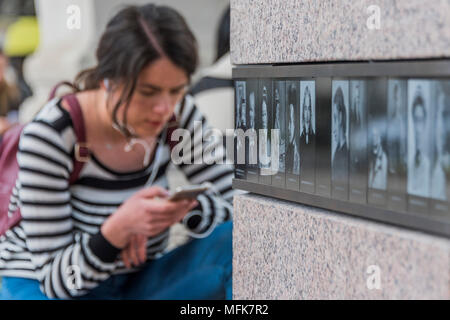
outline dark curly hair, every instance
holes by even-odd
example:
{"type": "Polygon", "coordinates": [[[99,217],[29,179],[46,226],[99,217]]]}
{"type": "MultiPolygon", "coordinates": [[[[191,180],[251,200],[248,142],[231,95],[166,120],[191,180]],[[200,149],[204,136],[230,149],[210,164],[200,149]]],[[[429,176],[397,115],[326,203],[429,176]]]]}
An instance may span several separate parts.
{"type": "Polygon", "coordinates": [[[104,32],[101,37],[96,53],[97,65],[93,68],[80,72],[77,76],[73,85],[75,91],[98,89],[102,80],[107,79],[114,89],[121,83],[124,89],[119,99],[113,108],[112,115],[114,124],[119,127],[126,136],[132,136],[126,126],[126,116],[128,107],[135,89],[140,72],[147,66],[162,56],[166,57],[185,72],[189,78],[196,70],[198,63],[198,48],[196,39],[182,16],[175,10],[166,6],[159,6],[152,4],[140,6],[128,6],[116,14],[108,23],[104,32]],[[125,106],[123,118],[125,123],[120,124],[117,119],[117,113],[119,108],[123,103],[125,106]]]}

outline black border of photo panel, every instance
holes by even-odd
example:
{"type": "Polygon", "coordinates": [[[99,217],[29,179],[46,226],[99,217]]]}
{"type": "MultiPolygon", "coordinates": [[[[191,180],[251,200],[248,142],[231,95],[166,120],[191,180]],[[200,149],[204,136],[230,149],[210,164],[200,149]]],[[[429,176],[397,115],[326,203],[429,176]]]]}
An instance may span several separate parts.
{"type": "MultiPolygon", "coordinates": [[[[238,150],[238,138],[236,135],[233,141],[234,141],[234,153],[233,157],[234,163],[234,168],[235,178],[240,179],[246,179],[246,171],[245,158],[246,160],[245,154],[246,148],[245,137],[242,144],[243,150],[238,150]],[[244,163],[238,163],[238,154],[243,151],[244,153],[244,163]]],[[[245,104],[247,98],[246,89],[247,83],[245,79],[235,79],[234,83],[235,85],[235,129],[242,129],[245,134],[246,127],[237,119],[242,116],[241,105],[239,101],[238,102],[239,97],[237,88],[239,82],[243,82],[245,85],[244,93],[245,97],[245,104]]],[[[245,111],[245,121],[247,116],[245,111]]]]}
{"type": "Polygon", "coordinates": [[[331,122],[332,110],[330,107],[332,103],[332,83],[331,78],[315,78],[316,84],[316,155],[316,194],[327,198],[331,198],[331,122]]]}
{"type": "Polygon", "coordinates": [[[368,184],[367,179],[368,166],[367,157],[367,143],[368,139],[367,134],[368,120],[367,122],[368,106],[368,78],[351,78],[349,84],[349,109],[350,114],[349,118],[350,132],[349,174],[349,201],[356,203],[365,204],[367,203],[367,188],[368,184]],[[354,106],[355,94],[354,89],[356,85],[362,86],[359,92],[359,107],[361,109],[354,112],[354,106]],[[359,118],[358,120],[357,112],[359,112],[359,118]]]}
{"type": "Polygon", "coordinates": [[[368,124],[367,128],[368,132],[367,149],[368,155],[367,159],[368,167],[367,176],[368,174],[368,193],[367,195],[368,203],[375,206],[385,207],[387,203],[387,184],[388,162],[386,148],[387,125],[386,116],[387,105],[386,101],[387,83],[387,78],[373,78],[368,81],[368,124]],[[381,166],[381,180],[376,180],[381,182],[382,187],[378,188],[371,187],[372,181],[371,177],[372,171],[374,165],[381,166]],[[373,159],[373,148],[374,138],[376,137],[375,132],[378,132],[380,145],[377,147],[382,149],[382,159],[373,159]],[[378,160],[382,163],[372,162],[378,160]]]}
{"type": "MultiPolygon", "coordinates": [[[[349,94],[350,78],[332,77],[332,96],[331,105],[329,106],[332,111],[332,121],[330,125],[331,129],[331,136],[333,136],[333,114],[334,102],[335,96],[337,92],[334,92],[334,88],[333,84],[337,82],[347,82],[347,94],[344,93],[345,89],[341,90],[343,93],[343,100],[344,106],[346,110],[345,126],[346,130],[345,135],[346,143],[345,141],[347,152],[346,157],[347,157],[345,166],[346,172],[342,175],[344,179],[337,179],[334,173],[339,171],[338,168],[334,168],[333,161],[335,159],[333,149],[333,137],[331,137],[331,192],[332,198],[340,200],[348,201],[349,195],[349,140],[350,142],[349,133],[349,94]],[[347,96],[347,101],[345,101],[345,94],[347,96]]],[[[339,174],[336,175],[339,177],[339,174]]]]}
{"type": "MultiPolygon", "coordinates": [[[[450,144],[450,121],[445,121],[442,117],[440,106],[444,107],[447,119],[450,119],[450,80],[438,80],[433,81],[431,99],[432,97],[433,120],[435,121],[431,134],[431,141],[433,142],[432,153],[432,161],[430,181],[431,186],[430,195],[430,206],[432,214],[437,217],[448,217],[450,210],[450,164],[448,159],[446,162],[446,167],[442,168],[445,181],[444,187],[445,199],[440,198],[434,194],[433,189],[437,184],[435,182],[435,168],[438,164],[437,154],[438,144],[441,138],[443,144],[442,149],[449,148],[450,144]],[[437,130],[445,130],[444,135],[440,132],[433,131],[433,128],[437,130]],[[442,97],[443,101],[439,101],[442,97]],[[437,122],[442,120],[442,123],[437,122]],[[438,139],[437,135],[441,137],[438,139]],[[444,129],[443,127],[447,125],[444,129]]],[[[450,152],[450,150],[446,150],[446,152],[450,152]]]]}
{"type": "Polygon", "coordinates": [[[256,139],[255,137],[254,145],[256,153],[256,159],[250,159],[250,140],[246,137],[246,180],[252,182],[259,183],[258,160],[258,141],[257,126],[256,121],[258,118],[258,97],[259,95],[258,90],[259,78],[249,78],[247,81],[247,124],[247,129],[255,129],[256,139]],[[254,95],[254,108],[253,113],[254,121],[254,128],[251,128],[250,115],[250,96],[253,89],[254,95]],[[249,160],[256,160],[256,164],[251,164],[249,160]]]}
{"type": "Polygon", "coordinates": [[[286,188],[285,181],[285,164],[286,130],[286,81],[284,80],[274,78],[272,83],[273,93],[273,107],[272,128],[275,128],[275,116],[276,112],[275,95],[275,90],[279,82],[281,85],[281,92],[279,92],[280,106],[280,115],[282,115],[282,118],[280,126],[280,143],[284,142],[284,149],[280,146],[279,150],[280,154],[279,163],[280,168],[272,177],[272,186],[282,188],[286,188]]]}
{"type": "MultiPolygon", "coordinates": [[[[262,152],[262,145],[261,136],[262,132],[259,130],[263,128],[262,118],[263,112],[262,108],[263,98],[263,89],[266,85],[267,105],[267,146],[268,150],[267,155],[270,159],[271,142],[272,108],[273,97],[272,96],[272,78],[260,78],[258,83],[259,101],[258,107],[259,111],[257,120],[258,134],[258,152],[262,152]]],[[[264,174],[263,164],[261,162],[261,154],[258,153],[258,163],[259,183],[268,185],[272,185],[272,174],[264,174]]],[[[266,171],[270,171],[271,162],[268,167],[266,171]]]]}
{"type": "Polygon", "coordinates": [[[290,123],[293,123],[294,127],[294,136],[295,142],[297,146],[298,166],[298,170],[300,174],[300,166],[299,133],[299,108],[300,110],[299,101],[299,92],[300,82],[298,78],[292,79],[286,79],[286,145],[286,164],[285,168],[286,174],[286,188],[291,190],[300,191],[300,178],[299,174],[295,174],[291,167],[291,163],[287,160],[290,160],[289,153],[288,151],[290,146],[289,141],[290,132],[289,134],[290,123]],[[290,96],[291,94],[291,99],[295,99],[296,105],[294,105],[294,119],[291,120],[290,109],[290,96]],[[296,91],[291,93],[290,94],[289,89],[291,84],[295,84],[296,91]]]}
{"type": "MultiPolygon", "coordinates": [[[[430,157],[431,153],[429,149],[425,152],[429,158],[429,168],[427,169],[428,181],[421,179],[418,180],[420,184],[427,185],[427,194],[422,196],[412,193],[410,187],[410,179],[412,176],[411,165],[414,151],[411,146],[411,139],[414,139],[412,123],[412,105],[414,104],[415,94],[415,90],[410,90],[410,83],[420,81],[429,83],[428,88],[428,103],[425,103],[427,125],[426,129],[427,135],[426,139],[427,141],[426,147],[430,149],[431,142],[430,139],[430,133],[432,124],[430,116],[431,106],[431,89],[432,79],[428,78],[408,78],[408,106],[407,110],[408,114],[408,172],[407,176],[408,208],[408,212],[419,214],[429,214],[430,202],[430,197],[429,199],[430,191],[431,169],[431,164],[430,157]]],[[[413,88],[417,90],[417,87],[413,88]]]]}
{"type": "MultiPolygon", "coordinates": [[[[428,212],[424,214],[416,213],[406,210],[395,210],[387,206],[381,207],[367,204],[360,204],[348,201],[328,197],[317,189],[319,178],[327,176],[331,185],[331,120],[332,90],[331,79],[341,79],[380,78],[441,80],[450,81],[450,59],[441,59],[430,61],[403,61],[381,62],[373,61],[369,62],[348,62],[322,64],[317,63],[290,65],[253,65],[239,66],[233,69],[233,79],[248,78],[270,77],[274,79],[287,79],[310,77],[316,78],[317,104],[317,119],[318,135],[316,143],[316,195],[289,189],[255,183],[240,179],[233,179],[233,187],[255,193],[344,213],[351,215],[413,229],[446,236],[450,239],[450,216],[431,213],[431,206],[428,206],[428,212]],[[329,117],[323,131],[327,131],[328,146],[327,150],[322,150],[320,145],[327,139],[321,140],[322,135],[321,126],[321,118],[329,117]],[[321,105],[321,86],[325,87],[328,82],[328,87],[325,94],[328,98],[325,108],[321,105]],[[328,168],[320,163],[322,159],[321,155],[324,151],[328,153],[328,168]],[[328,116],[324,112],[319,110],[328,110],[328,116]],[[320,79],[324,81],[322,85],[319,85],[320,79]]],[[[408,202],[415,197],[410,197],[406,188],[408,202]]],[[[391,183],[388,175],[388,189],[391,183]]],[[[450,187],[447,192],[450,199],[450,187]]]]}
{"type": "Polygon", "coordinates": [[[316,104],[316,83],[314,78],[302,78],[300,81],[300,99],[299,103],[300,107],[300,141],[299,145],[300,149],[300,192],[315,194],[315,174],[316,170],[315,166],[316,162],[316,145],[317,123],[316,119],[317,113],[316,104]],[[303,85],[307,85],[307,83],[312,83],[314,92],[310,92],[311,102],[311,115],[310,113],[311,121],[311,128],[312,134],[308,136],[308,148],[306,152],[303,150],[306,145],[306,141],[303,141],[303,137],[302,135],[304,127],[303,122],[305,96],[306,92],[303,91],[303,85]]]}
{"type": "Polygon", "coordinates": [[[408,158],[407,148],[408,126],[407,111],[408,107],[407,84],[407,80],[403,78],[392,78],[388,78],[387,93],[387,132],[387,144],[388,166],[388,185],[387,208],[397,211],[407,211],[407,164],[408,158]],[[397,116],[402,117],[397,121],[391,121],[391,108],[395,108],[394,86],[395,82],[399,84],[398,91],[400,102],[399,110],[397,116]],[[393,152],[397,152],[397,164],[394,163],[393,152]],[[395,141],[391,141],[391,135],[395,134],[395,141]],[[389,133],[394,131],[394,134],[389,133]]]}

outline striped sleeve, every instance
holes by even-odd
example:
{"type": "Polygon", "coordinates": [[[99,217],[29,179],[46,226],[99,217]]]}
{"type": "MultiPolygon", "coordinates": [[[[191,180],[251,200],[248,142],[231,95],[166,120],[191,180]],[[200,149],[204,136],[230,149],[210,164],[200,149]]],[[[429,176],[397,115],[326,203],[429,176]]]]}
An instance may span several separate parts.
{"type": "Polygon", "coordinates": [[[180,126],[190,138],[183,138],[176,151],[174,147],[172,154],[172,159],[178,150],[183,149],[180,163],[178,165],[185,175],[188,181],[193,184],[201,184],[207,182],[211,183],[212,188],[208,191],[198,196],[199,205],[185,217],[183,221],[189,232],[192,237],[200,238],[208,235],[213,230],[215,226],[225,221],[232,219],[232,202],[234,191],[232,188],[233,168],[232,162],[227,159],[223,139],[219,130],[211,128],[204,117],[194,104],[194,100],[192,96],[186,96],[185,107],[181,116],[180,126]]]}
{"type": "Polygon", "coordinates": [[[18,179],[20,187],[18,193],[20,208],[23,219],[21,225],[25,234],[26,245],[31,254],[31,260],[40,284],[41,291],[50,298],[66,299],[86,294],[100,283],[108,278],[115,268],[114,261],[119,251],[107,242],[103,237],[100,232],[92,235],[81,231],[74,227],[72,216],[72,208],[70,203],[69,178],[72,167],[72,158],[71,153],[75,139],[70,126],[59,123],[57,129],[53,123],[35,120],[24,128],[20,141],[18,155],[19,172],[18,179]]]}

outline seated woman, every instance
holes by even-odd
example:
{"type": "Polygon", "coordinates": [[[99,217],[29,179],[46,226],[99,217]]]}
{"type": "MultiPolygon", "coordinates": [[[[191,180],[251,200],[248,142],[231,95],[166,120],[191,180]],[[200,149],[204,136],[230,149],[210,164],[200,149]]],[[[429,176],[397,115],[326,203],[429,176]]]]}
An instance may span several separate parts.
{"type": "Polygon", "coordinates": [[[97,50],[98,65],[79,74],[74,84],[76,98],[83,113],[89,154],[76,182],[69,183],[75,153],[76,137],[67,99],[53,98],[24,130],[19,144],[18,161],[20,170],[9,208],[11,213],[19,206],[23,219],[0,239],[0,274],[2,278],[1,299],[12,299],[231,299],[231,223],[233,190],[231,188],[232,166],[223,164],[200,164],[187,152],[178,166],[192,184],[199,184],[206,181],[212,183],[212,190],[199,195],[196,200],[169,201],[166,197],[168,184],[165,172],[171,161],[171,149],[164,139],[173,115],[178,115],[178,127],[191,135],[189,150],[197,150],[204,139],[194,139],[194,127],[207,127],[207,123],[185,91],[197,64],[197,47],[195,38],[182,17],[174,10],[164,6],[147,5],[127,7],[114,16],[108,23],[97,50]],[[170,227],[181,220],[195,239],[167,253],[170,227]]]}

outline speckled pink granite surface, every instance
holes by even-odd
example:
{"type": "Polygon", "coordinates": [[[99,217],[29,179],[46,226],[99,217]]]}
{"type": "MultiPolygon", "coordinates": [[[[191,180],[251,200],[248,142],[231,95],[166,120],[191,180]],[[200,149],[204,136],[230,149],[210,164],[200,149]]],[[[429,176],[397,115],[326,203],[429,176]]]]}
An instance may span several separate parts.
{"type": "Polygon", "coordinates": [[[233,64],[282,63],[291,63],[321,61],[341,61],[431,58],[450,57],[450,0],[360,0],[356,1],[346,0],[231,0],[231,55],[233,64]],[[375,11],[367,11],[370,5],[378,5],[380,16],[380,28],[372,30],[367,27],[368,18],[371,22],[375,11]]]}
{"type": "Polygon", "coordinates": [[[235,299],[450,299],[450,240],[422,233],[328,211],[256,195],[236,195],[234,203],[233,258],[233,294],[235,299]],[[367,268],[372,265],[378,266],[379,270],[380,289],[368,289],[367,279],[376,273],[367,274],[367,268]]]}

